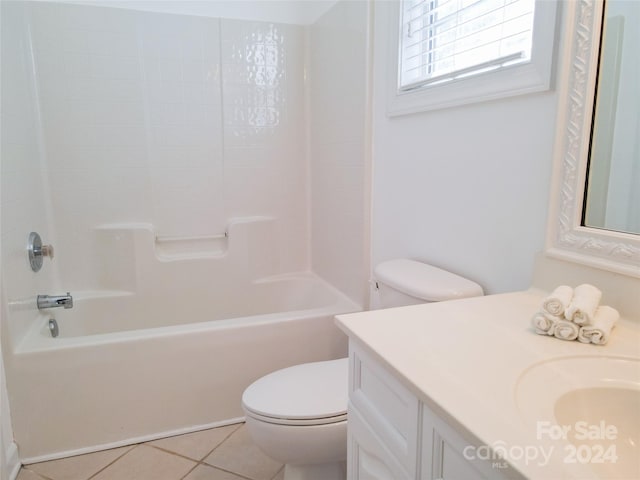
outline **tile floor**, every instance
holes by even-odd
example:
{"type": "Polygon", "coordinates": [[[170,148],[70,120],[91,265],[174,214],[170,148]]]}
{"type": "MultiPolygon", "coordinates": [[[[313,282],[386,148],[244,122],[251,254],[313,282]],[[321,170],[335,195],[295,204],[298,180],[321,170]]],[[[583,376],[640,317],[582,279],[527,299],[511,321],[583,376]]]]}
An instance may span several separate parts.
{"type": "Polygon", "coordinates": [[[283,465],[274,461],[262,454],[252,442],[244,424],[236,424],[105,451],[23,466],[16,480],[234,480],[283,480],[283,465]]]}

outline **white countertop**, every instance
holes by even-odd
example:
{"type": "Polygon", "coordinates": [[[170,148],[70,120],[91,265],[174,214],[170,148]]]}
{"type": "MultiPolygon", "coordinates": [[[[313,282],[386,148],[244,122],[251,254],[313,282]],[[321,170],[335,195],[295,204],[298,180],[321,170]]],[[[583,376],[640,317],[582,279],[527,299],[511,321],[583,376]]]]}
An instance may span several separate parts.
{"type": "MultiPolygon", "coordinates": [[[[538,335],[531,329],[531,316],[540,309],[545,292],[533,289],[527,291],[337,316],[337,325],[354,340],[375,356],[423,401],[463,428],[484,445],[529,446],[554,445],[553,441],[538,437],[536,421],[525,419],[516,402],[516,390],[522,375],[529,367],[554,358],[606,356],[640,358],[639,325],[621,317],[606,346],[599,346],[538,335]]],[[[532,461],[509,459],[511,466],[529,478],[598,478],[586,465],[568,465],[562,455],[543,467],[532,461]]]]}

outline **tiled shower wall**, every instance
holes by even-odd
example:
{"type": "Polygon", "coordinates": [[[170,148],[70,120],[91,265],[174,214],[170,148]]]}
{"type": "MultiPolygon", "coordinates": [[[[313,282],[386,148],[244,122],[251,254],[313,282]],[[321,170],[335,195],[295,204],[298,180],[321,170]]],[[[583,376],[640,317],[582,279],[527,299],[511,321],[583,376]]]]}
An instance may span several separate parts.
{"type": "Polygon", "coordinates": [[[103,253],[92,250],[93,227],[108,223],[153,223],[159,235],[186,236],[222,234],[230,217],[264,215],[278,218],[277,256],[281,272],[304,270],[308,267],[307,187],[304,116],[304,29],[300,26],[145,12],[102,7],[34,2],[29,5],[31,31],[41,108],[48,181],[57,236],[60,277],[65,279],[64,289],[91,289],[94,276],[93,258],[103,253]]]}
{"type": "Polygon", "coordinates": [[[50,212],[47,186],[42,173],[45,167],[39,143],[38,112],[33,73],[29,59],[29,45],[26,27],[27,23],[26,3],[17,2],[1,2],[1,55],[2,61],[1,76],[1,150],[0,154],[1,164],[0,178],[2,287],[5,298],[13,303],[11,310],[12,319],[0,314],[4,346],[9,344],[9,332],[14,343],[19,340],[32,323],[33,311],[29,311],[24,307],[39,293],[58,288],[55,271],[47,258],[41,271],[37,273],[31,272],[26,253],[26,247],[29,231],[40,232],[44,243],[57,243],[49,217],[50,212]]]}
{"type": "Polygon", "coordinates": [[[367,245],[369,192],[367,178],[365,113],[367,101],[367,36],[368,2],[339,2],[310,27],[309,60],[311,183],[311,232],[313,269],[363,306],[367,303],[368,254],[367,245]]]}

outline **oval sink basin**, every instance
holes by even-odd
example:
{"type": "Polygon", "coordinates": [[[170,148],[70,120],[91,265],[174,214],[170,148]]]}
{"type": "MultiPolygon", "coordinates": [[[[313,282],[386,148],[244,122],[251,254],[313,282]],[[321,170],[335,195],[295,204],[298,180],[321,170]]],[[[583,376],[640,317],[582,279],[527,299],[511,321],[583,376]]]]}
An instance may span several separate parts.
{"type": "Polygon", "coordinates": [[[571,467],[572,463],[587,471],[592,478],[623,479],[640,478],[640,359],[627,357],[599,356],[575,356],[552,359],[533,365],[520,375],[515,390],[515,400],[522,419],[537,440],[553,442],[560,461],[571,467]]]}

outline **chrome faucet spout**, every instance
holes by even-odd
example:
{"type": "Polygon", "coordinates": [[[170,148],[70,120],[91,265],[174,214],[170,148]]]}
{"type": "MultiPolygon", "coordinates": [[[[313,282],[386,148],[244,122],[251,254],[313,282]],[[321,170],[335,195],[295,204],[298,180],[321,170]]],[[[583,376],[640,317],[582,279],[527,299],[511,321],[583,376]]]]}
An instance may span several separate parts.
{"type": "Polygon", "coordinates": [[[37,308],[40,309],[63,307],[66,309],[73,308],[73,299],[69,291],[66,295],[37,295],[37,308]]]}

